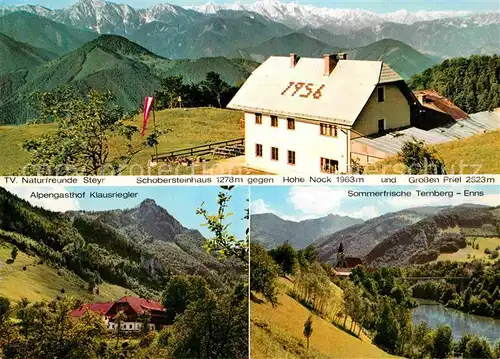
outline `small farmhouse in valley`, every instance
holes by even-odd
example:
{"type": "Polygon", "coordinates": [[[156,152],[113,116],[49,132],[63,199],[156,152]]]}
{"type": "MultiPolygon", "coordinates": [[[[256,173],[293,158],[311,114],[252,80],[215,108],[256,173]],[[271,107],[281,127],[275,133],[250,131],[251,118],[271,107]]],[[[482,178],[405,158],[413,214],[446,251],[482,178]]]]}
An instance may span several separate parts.
{"type": "Polygon", "coordinates": [[[403,79],[386,64],[380,61],[364,61],[348,60],[343,53],[336,55],[326,55],[322,58],[298,58],[294,53],[287,57],[271,57],[255,70],[229,104],[229,108],[245,111],[245,149],[247,166],[274,173],[346,173],[351,169],[351,143],[354,139],[410,126],[412,106],[420,108],[420,104],[403,79]]]}
{"type": "Polygon", "coordinates": [[[164,326],[168,324],[167,316],[166,312],[161,303],[157,301],[139,298],[131,296],[125,296],[114,302],[97,303],[85,304],[71,312],[71,317],[78,318],[83,316],[88,310],[102,315],[108,329],[112,330],[116,329],[117,323],[115,323],[114,318],[120,311],[123,311],[127,318],[125,321],[121,322],[121,329],[124,331],[140,331],[143,325],[139,319],[139,315],[144,312],[149,312],[150,316],[149,326],[151,330],[159,330],[164,326]]]}

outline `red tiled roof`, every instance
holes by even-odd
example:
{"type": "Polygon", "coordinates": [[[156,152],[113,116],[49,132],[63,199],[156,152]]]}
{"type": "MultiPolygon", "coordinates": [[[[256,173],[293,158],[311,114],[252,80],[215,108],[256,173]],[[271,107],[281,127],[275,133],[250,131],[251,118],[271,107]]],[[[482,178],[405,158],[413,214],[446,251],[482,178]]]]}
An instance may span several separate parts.
{"type": "Polygon", "coordinates": [[[164,311],[164,309],[160,302],[152,300],[144,299],[131,296],[124,296],[115,302],[93,303],[89,304],[85,304],[78,308],[72,311],[70,314],[71,317],[80,317],[84,315],[86,311],[98,312],[106,315],[111,308],[115,303],[128,303],[136,313],[140,313],[145,310],[149,310],[164,311]]]}
{"type": "Polygon", "coordinates": [[[461,109],[449,100],[434,90],[422,90],[418,91],[414,91],[415,96],[417,97],[423,106],[439,112],[445,113],[451,116],[454,120],[458,120],[463,119],[468,117],[468,114],[461,109]],[[424,102],[421,98],[425,98],[424,102]]]}
{"type": "Polygon", "coordinates": [[[139,313],[145,310],[152,310],[163,311],[165,310],[161,303],[157,301],[129,296],[124,296],[117,301],[117,303],[127,303],[133,308],[136,313],[139,313]]]}
{"type": "Polygon", "coordinates": [[[86,311],[99,312],[105,315],[114,303],[112,302],[106,302],[102,303],[97,303],[85,304],[78,308],[72,311],[70,314],[71,317],[80,317],[84,315],[86,311]]]}
{"type": "Polygon", "coordinates": [[[358,265],[363,265],[363,263],[361,259],[360,258],[352,257],[346,257],[345,260],[345,262],[347,266],[347,268],[352,268],[357,266],[358,265]]]}

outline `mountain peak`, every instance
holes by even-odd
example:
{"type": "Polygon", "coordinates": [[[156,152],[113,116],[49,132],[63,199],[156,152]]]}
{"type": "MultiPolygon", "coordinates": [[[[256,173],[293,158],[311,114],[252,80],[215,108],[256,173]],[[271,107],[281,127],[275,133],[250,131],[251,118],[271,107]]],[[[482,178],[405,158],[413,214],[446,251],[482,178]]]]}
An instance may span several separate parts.
{"type": "Polygon", "coordinates": [[[143,55],[147,55],[157,57],[159,57],[143,47],[134,42],[133,42],[122,36],[118,35],[101,35],[94,40],[87,44],[91,46],[96,46],[127,56],[134,55],[138,56],[143,55]]]}
{"type": "Polygon", "coordinates": [[[84,5],[95,7],[101,7],[106,5],[106,2],[102,0],[79,0],[75,5],[75,6],[84,5]]]}
{"type": "Polygon", "coordinates": [[[154,199],[149,199],[149,198],[142,201],[139,207],[141,208],[148,207],[159,207],[154,199]]]}

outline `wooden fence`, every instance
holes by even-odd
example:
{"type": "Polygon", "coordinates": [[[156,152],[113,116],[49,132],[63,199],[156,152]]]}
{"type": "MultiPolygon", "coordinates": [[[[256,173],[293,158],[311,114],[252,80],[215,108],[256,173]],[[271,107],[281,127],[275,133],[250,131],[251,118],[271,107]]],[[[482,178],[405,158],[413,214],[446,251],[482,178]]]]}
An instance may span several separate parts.
{"type": "Polygon", "coordinates": [[[244,146],[244,137],[236,139],[207,144],[193,147],[160,153],[151,156],[152,161],[163,161],[172,160],[178,157],[184,157],[198,155],[204,155],[213,153],[216,149],[225,147],[230,146],[235,146],[240,145],[244,146]]]}

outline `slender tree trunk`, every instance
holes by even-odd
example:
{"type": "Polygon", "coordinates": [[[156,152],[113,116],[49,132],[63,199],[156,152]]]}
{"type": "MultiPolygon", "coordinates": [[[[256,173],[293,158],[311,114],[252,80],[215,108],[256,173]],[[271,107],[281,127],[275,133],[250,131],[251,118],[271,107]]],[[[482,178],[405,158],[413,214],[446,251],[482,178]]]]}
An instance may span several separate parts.
{"type": "Polygon", "coordinates": [[[344,320],[343,327],[345,328],[346,327],[347,315],[344,315],[344,320]]]}
{"type": "Polygon", "coordinates": [[[307,337],[307,349],[309,349],[309,337],[307,337]]]}

